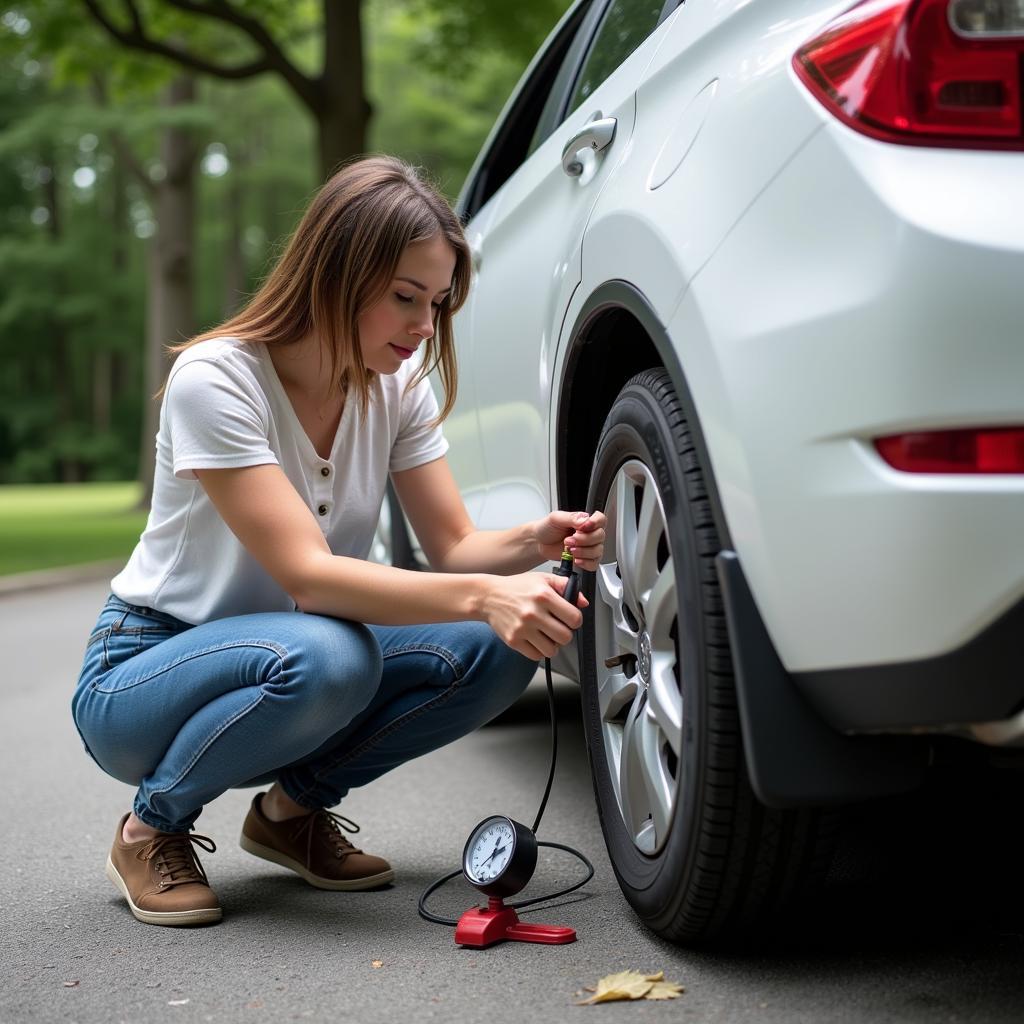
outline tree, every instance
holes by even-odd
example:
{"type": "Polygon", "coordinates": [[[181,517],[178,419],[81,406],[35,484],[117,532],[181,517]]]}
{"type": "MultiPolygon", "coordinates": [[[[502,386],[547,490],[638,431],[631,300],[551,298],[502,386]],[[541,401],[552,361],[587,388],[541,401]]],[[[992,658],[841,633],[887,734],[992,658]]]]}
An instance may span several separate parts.
{"type": "Polygon", "coordinates": [[[269,73],[280,76],[317,125],[319,165],[324,180],[341,161],[363,151],[372,108],[365,94],[361,0],[320,0],[320,27],[323,45],[319,70],[307,73],[287,52],[281,37],[297,25],[301,39],[309,32],[309,4],[291,4],[278,0],[249,0],[244,9],[225,0],[164,0],[164,6],[189,17],[184,34],[194,39],[195,23],[228,26],[237,32],[238,42],[255,51],[252,57],[226,62],[167,37],[173,23],[156,7],[145,9],[141,0],[125,0],[127,24],[114,19],[101,0],[81,0],[94,18],[118,43],[137,51],[159,56],[193,72],[235,81],[269,73]]]}
{"type": "MultiPolygon", "coordinates": [[[[52,0],[13,0],[0,15],[0,481],[126,479],[134,473],[148,485],[148,469],[137,453],[152,456],[158,404],[149,400],[161,381],[159,370],[143,378],[145,360],[159,367],[165,346],[216,324],[252,291],[294,226],[325,169],[318,155],[322,130],[312,118],[295,117],[295,88],[271,67],[242,81],[185,68],[182,62],[116,41],[82,4],[52,0]],[[175,212],[160,197],[184,172],[191,191],[180,187],[175,212]]],[[[353,1],[371,57],[364,87],[378,111],[363,142],[425,166],[453,197],[491,122],[544,33],[557,19],[568,0],[523,0],[514,19],[475,0],[468,20],[456,0],[376,0],[364,10],[353,1]],[[519,32],[526,23],[537,26],[534,38],[519,32]]],[[[134,11],[147,37],[229,67],[250,65],[260,56],[251,35],[205,11],[227,7],[261,23],[293,66],[312,80],[326,58],[324,3],[317,0],[230,0],[230,4],[134,0],[130,11],[121,0],[92,0],[119,30],[132,31],[134,11]]]]}

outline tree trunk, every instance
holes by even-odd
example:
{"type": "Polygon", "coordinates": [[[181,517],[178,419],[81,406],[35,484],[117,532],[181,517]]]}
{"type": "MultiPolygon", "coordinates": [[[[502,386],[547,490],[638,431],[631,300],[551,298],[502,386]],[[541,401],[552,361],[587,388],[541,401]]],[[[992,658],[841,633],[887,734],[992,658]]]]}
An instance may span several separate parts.
{"type": "Polygon", "coordinates": [[[225,273],[223,285],[222,313],[225,320],[239,309],[245,297],[247,283],[246,264],[243,246],[243,191],[241,182],[243,169],[248,162],[243,148],[239,147],[231,156],[227,202],[227,233],[225,257],[225,273]]]}
{"type": "MultiPolygon", "coordinates": [[[[152,397],[164,382],[171,362],[163,346],[186,341],[195,331],[194,294],[194,231],[196,196],[196,171],[199,150],[191,129],[167,127],[162,131],[159,154],[166,174],[154,189],[154,218],[158,226],[147,247],[147,301],[145,355],[143,366],[144,404],[138,478],[143,487],[140,509],[148,508],[151,502],[155,459],[155,439],[159,418],[159,404],[152,397]]],[[[191,75],[183,75],[172,82],[161,101],[164,106],[174,106],[194,102],[195,82],[191,75]]]]}
{"type": "Polygon", "coordinates": [[[321,80],[321,107],[313,112],[317,121],[319,136],[319,153],[322,179],[326,181],[342,162],[365,151],[367,128],[373,111],[365,95],[364,55],[361,22],[361,0],[323,0],[324,36],[325,43],[323,72],[321,80]]]}
{"type": "Polygon", "coordinates": [[[112,389],[112,362],[111,353],[104,348],[94,352],[92,399],[92,423],[96,432],[104,433],[110,430],[111,424],[112,389]]]}
{"type": "MultiPolygon", "coordinates": [[[[54,354],[53,371],[53,383],[56,399],[56,436],[61,437],[67,436],[75,414],[75,410],[71,356],[67,329],[59,317],[55,317],[50,326],[54,354]]],[[[59,175],[55,153],[51,150],[47,153],[46,162],[51,172],[44,189],[49,217],[48,223],[50,236],[55,246],[60,245],[62,234],[62,213],[59,200],[59,175]]],[[[78,460],[58,454],[58,472],[61,483],[74,483],[82,479],[78,460]]],[[[58,288],[64,288],[63,283],[58,283],[58,288]]]]}
{"type": "MultiPolygon", "coordinates": [[[[112,425],[112,406],[116,385],[116,353],[109,349],[101,348],[96,351],[93,370],[92,407],[92,424],[97,433],[109,432],[112,425]]],[[[112,236],[111,267],[116,279],[120,279],[127,269],[126,208],[126,172],[120,161],[115,160],[111,172],[110,215],[113,232],[112,236]]],[[[97,88],[98,101],[101,106],[106,106],[106,95],[97,88]]]]}
{"type": "MultiPolygon", "coordinates": [[[[127,183],[130,171],[134,171],[144,189],[149,191],[150,183],[143,175],[121,134],[115,127],[109,131],[110,144],[115,154],[110,176],[109,205],[109,217],[111,229],[111,272],[116,280],[122,280],[128,269],[128,250],[127,183]]],[[[99,347],[94,353],[91,420],[94,431],[98,433],[110,432],[113,425],[113,406],[115,396],[120,396],[127,377],[124,354],[116,347],[99,347]]],[[[104,111],[108,111],[110,106],[105,76],[97,71],[91,76],[91,89],[94,102],[104,111]]],[[[118,315],[111,320],[111,326],[115,333],[121,334],[126,326],[122,317],[118,315]]]]}

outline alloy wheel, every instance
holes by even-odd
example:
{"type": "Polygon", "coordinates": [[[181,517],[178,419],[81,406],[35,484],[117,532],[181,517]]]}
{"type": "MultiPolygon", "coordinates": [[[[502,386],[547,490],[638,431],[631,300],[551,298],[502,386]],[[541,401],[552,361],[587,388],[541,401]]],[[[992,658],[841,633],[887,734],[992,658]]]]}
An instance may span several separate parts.
{"type": "Polygon", "coordinates": [[[610,777],[626,830],[641,853],[657,854],[666,843],[680,790],[683,706],[678,646],[678,603],[675,570],[669,547],[665,512],[655,479],[645,463],[634,459],[625,462],[616,472],[604,505],[608,523],[607,561],[598,567],[595,616],[596,660],[598,679],[597,695],[610,777]]]}

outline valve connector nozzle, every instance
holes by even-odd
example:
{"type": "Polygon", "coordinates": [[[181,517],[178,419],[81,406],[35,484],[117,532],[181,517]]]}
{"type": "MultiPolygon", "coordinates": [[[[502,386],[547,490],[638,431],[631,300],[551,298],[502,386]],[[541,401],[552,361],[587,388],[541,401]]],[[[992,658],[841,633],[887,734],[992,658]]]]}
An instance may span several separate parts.
{"type": "Polygon", "coordinates": [[[553,569],[554,574],[566,577],[571,576],[574,570],[574,560],[571,551],[566,547],[562,553],[559,565],[553,569]]]}

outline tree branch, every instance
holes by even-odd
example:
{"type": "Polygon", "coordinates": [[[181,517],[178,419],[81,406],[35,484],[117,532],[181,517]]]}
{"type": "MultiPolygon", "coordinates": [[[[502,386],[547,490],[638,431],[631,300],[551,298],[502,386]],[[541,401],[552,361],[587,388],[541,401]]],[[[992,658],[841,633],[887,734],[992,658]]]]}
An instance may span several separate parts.
{"type": "Polygon", "coordinates": [[[269,67],[278,72],[303,102],[314,111],[318,100],[316,84],[296,67],[288,58],[262,22],[241,12],[225,0],[165,0],[169,5],[186,12],[218,20],[234,27],[245,33],[261,50],[269,67]]]}
{"type": "Polygon", "coordinates": [[[133,25],[131,30],[122,29],[109,19],[98,0],[81,0],[96,21],[116,40],[129,48],[158,55],[175,62],[184,67],[221,78],[237,80],[255,76],[276,69],[266,57],[248,64],[232,66],[218,65],[189,52],[152,38],[147,34],[139,13],[132,0],[125,0],[133,25]]]}

